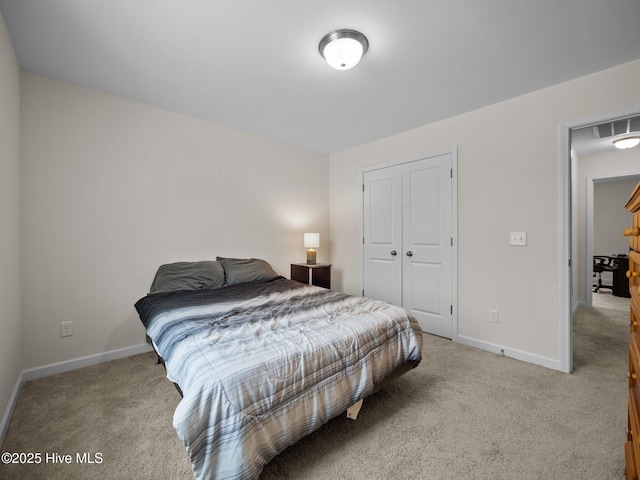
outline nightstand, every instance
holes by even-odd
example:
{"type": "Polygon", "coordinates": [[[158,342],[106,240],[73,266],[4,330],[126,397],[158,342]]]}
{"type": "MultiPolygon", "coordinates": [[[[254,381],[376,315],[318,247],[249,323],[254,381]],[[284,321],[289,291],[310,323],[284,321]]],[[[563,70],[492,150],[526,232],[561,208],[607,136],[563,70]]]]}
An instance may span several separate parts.
{"type": "Polygon", "coordinates": [[[291,264],[291,280],[297,281],[303,283],[326,288],[331,288],[331,264],[317,264],[311,265],[304,263],[298,263],[296,264],[291,264]]]}

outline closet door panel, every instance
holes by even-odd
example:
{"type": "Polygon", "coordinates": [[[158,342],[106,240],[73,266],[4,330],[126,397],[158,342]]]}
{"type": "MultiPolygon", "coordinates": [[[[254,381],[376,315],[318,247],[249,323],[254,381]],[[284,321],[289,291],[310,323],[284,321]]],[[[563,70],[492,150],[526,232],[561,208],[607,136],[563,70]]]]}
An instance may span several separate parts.
{"type": "Polygon", "coordinates": [[[363,221],[364,248],[363,271],[363,294],[370,298],[381,300],[397,305],[402,305],[402,220],[401,167],[392,167],[384,169],[366,172],[364,176],[363,221]]]}
{"type": "Polygon", "coordinates": [[[451,304],[452,292],[451,203],[451,161],[449,155],[443,155],[405,164],[403,171],[403,244],[404,258],[403,271],[403,305],[420,323],[424,331],[448,338],[452,337],[452,325],[451,304]]]}
{"type": "Polygon", "coordinates": [[[408,282],[405,294],[408,305],[411,305],[411,310],[413,314],[423,316],[427,315],[432,316],[440,316],[442,311],[441,300],[440,287],[442,275],[442,267],[438,264],[432,264],[424,262],[409,262],[408,282]]]}
{"type": "Polygon", "coordinates": [[[409,184],[409,194],[406,198],[408,211],[407,226],[405,230],[409,235],[407,239],[407,244],[413,246],[440,246],[441,240],[441,226],[439,217],[440,209],[439,203],[440,199],[439,190],[439,172],[437,168],[431,168],[415,169],[411,168],[406,176],[409,184]]]}
{"type": "Polygon", "coordinates": [[[394,298],[395,287],[393,281],[395,274],[396,264],[392,261],[374,259],[369,262],[369,271],[372,279],[365,291],[367,297],[383,301],[397,305],[398,292],[394,298]]]}

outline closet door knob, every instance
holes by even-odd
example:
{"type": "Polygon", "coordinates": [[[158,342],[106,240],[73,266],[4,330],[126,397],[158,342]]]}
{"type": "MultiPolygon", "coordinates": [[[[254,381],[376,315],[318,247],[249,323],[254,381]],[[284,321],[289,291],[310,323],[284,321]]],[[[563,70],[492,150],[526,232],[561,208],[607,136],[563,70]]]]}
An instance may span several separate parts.
{"type": "Polygon", "coordinates": [[[392,250],[391,253],[392,256],[396,256],[397,255],[397,251],[396,250],[392,250]]]}
{"type": "Polygon", "coordinates": [[[412,251],[408,251],[407,253],[406,251],[406,255],[409,257],[413,256],[413,252],[412,251]]]}
{"type": "Polygon", "coordinates": [[[626,277],[628,278],[637,277],[639,274],[639,272],[635,272],[627,271],[626,273],[626,277]]]}
{"type": "Polygon", "coordinates": [[[630,231],[630,235],[633,236],[640,236],[640,227],[636,226],[632,227],[631,227],[630,231]]]}

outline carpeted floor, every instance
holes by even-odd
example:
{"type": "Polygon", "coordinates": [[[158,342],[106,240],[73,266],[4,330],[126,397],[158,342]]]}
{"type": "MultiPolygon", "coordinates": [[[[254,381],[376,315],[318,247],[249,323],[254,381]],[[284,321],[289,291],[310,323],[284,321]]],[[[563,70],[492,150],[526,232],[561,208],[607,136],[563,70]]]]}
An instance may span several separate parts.
{"type": "MultiPolygon", "coordinates": [[[[580,309],[574,318],[574,374],[565,374],[425,335],[424,359],[420,366],[394,382],[391,386],[366,400],[356,422],[340,416],[284,451],[267,465],[260,479],[377,479],[400,478],[431,479],[623,479],[627,388],[628,300],[594,294],[594,307],[580,309]]],[[[145,354],[25,383],[1,451],[41,454],[41,464],[0,465],[0,479],[193,479],[184,449],[171,425],[172,413],[181,398],[151,354],[145,354]],[[71,455],[71,464],[62,463],[52,454],[71,455]]]]}

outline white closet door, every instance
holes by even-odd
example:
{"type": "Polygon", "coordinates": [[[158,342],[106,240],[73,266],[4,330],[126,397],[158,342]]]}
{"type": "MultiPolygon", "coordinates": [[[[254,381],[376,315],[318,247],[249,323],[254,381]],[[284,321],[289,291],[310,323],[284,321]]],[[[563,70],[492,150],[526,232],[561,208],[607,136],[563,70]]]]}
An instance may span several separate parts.
{"type": "Polygon", "coordinates": [[[451,168],[451,156],[447,154],[405,164],[403,170],[403,297],[402,306],[410,312],[419,322],[423,331],[448,338],[452,338],[452,234],[451,195],[452,191],[451,168]]]}
{"type": "Polygon", "coordinates": [[[363,259],[363,295],[404,307],[417,319],[425,332],[449,338],[453,336],[453,275],[452,218],[452,153],[364,172],[363,213],[364,250],[363,259]]]}
{"type": "Polygon", "coordinates": [[[402,305],[402,185],[402,173],[401,166],[396,166],[364,173],[364,219],[363,231],[364,235],[363,295],[370,298],[382,300],[395,305],[402,305]]]}

